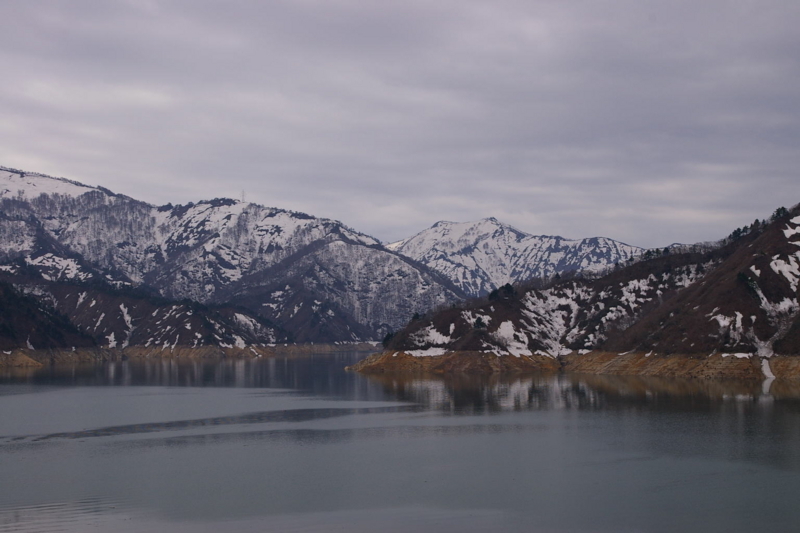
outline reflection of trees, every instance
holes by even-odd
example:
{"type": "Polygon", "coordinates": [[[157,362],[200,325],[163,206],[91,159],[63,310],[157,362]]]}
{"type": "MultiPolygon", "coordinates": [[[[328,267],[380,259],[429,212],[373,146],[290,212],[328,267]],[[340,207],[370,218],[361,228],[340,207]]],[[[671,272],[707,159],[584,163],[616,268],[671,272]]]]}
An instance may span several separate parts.
{"type": "MultiPolygon", "coordinates": [[[[800,452],[795,445],[800,439],[800,382],[776,381],[770,383],[573,374],[564,373],[517,376],[461,376],[435,377],[384,375],[365,376],[342,369],[361,357],[357,354],[321,354],[256,360],[202,361],[161,360],[112,362],[103,365],[30,369],[8,369],[0,375],[1,382],[85,386],[97,385],[146,386],[237,387],[281,389],[280,394],[294,393],[321,398],[407,402],[415,405],[321,409],[299,409],[238,414],[220,418],[181,420],[146,425],[107,427],[77,434],[50,436],[63,439],[179,431],[195,434],[164,438],[164,444],[175,445],[252,438],[307,443],[325,443],[366,438],[391,438],[395,435],[456,435],[487,431],[499,431],[531,423],[531,417],[497,417],[493,420],[472,420],[468,415],[545,411],[566,413],[569,420],[604,427],[629,428],[619,436],[619,445],[639,446],[655,453],[712,456],[716,458],[768,462],[800,470],[800,452]],[[336,417],[360,427],[294,428],[270,429],[273,423],[302,423],[336,417]],[[418,423],[416,417],[396,416],[405,410],[452,417],[447,423],[418,423]],[[600,420],[612,418],[622,423],[603,426],[600,420]]],[[[155,439],[142,439],[142,447],[161,441],[155,439]]]]}
{"type": "Polygon", "coordinates": [[[372,375],[368,377],[342,370],[364,354],[338,353],[280,357],[246,360],[133,360],[72,367],[46,367],[38,369],[6,369],[0,376],[2,382],[85,386],[92,385],[203,387],[242,387],[284,389],[316,395],[365,400],[396,400],[416,403],[443,413],[489,413],[528,410],[572,409],[577,410],[610,409],[660,409],[664,410],[721,409],[725,406],[737,405],[736,409],[767,408],[775,399],[800,399],[800,383],[778,380],[766,387],[757,382],[746,382],[580,374],[551,374],[516,376],[466,376],[431,377],[391,375],[372,375]]]}
{"type": "Polygon", "coordinates": [[[194,359],[188,360],[175,359],[129,360],[92,365],[56,366],[32,369],[5,369],[0,375],[0,382],[68,386],[109,386],[234,387],[289,389],[302,393],[366,400],[385,400],[383,388],[366,380],[357,374],[342,371],[344,367],[362,358],[364,354],[343,352],[331,354],[295,355],[243,360],[194,359]]]}

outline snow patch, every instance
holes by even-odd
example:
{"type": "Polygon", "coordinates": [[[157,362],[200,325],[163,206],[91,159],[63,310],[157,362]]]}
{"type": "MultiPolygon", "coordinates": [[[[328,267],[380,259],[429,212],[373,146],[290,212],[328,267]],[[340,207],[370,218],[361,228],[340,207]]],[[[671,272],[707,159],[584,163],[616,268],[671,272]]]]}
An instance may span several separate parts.
{"type": "Polygon", "coordinates": [[[721,353],[723,354],[719,354],[724,358],[729,357],[733,357],[741,359],[749,358],[753,356],[755,354],[747,353],[721,353]]]}
{"type": "Polygon", "coordinates": [[[431,324],[430,326],[415,333],[411,336],[412,340],[417,346],[440,345],[444,345],[451,342],[451,337],[443,335],[436,330],[434,325],[431,324]]]}
{"type": "Polygon", "coordinates": [[[404,352],[416,357],[440,356],[445,354],[447,350],[444,348],[434,347],[429,348],[417,350],[408,350],[404,352]]]}
{"type": "Polygon", "coordinates": [[[798,282],[800,279],[800,252],[795,253],[795,254],[788,256],[787,260],[783,260],[776,257],[771,261],[770,266],[775,273],[783,276],[789,283],[793,292],[797,292],[798,282]]]}
{"type": "Polygon", "coordinates": [[[235,313],[234,318],[239,324],[248,329],[252,332],[258,331],[260,324],[256,320],[251,317],[239,313],[235,313]]]}
{"type": "Polygon", "coordinates": [[[48,253],[36,258],[26,257],[26,262],[30,265],[38,267],[43,278],[49,281],[56,281],[62,279],[70,279],[87,280],[93,276],[89,273],[84,271],[76,260],[57,256],[51,253],[48,253]]]}
{"type": "MultiPolygon", "coordinates": [[[[791,238],[794,235],[800,234],[800,226],[793,228],[791,226],[787,226],[786,229],[782,230],[784,234],[787,239],[791,238]]],[[[800,219],[800,217],[795,218],[790,221],[795,224],[799,224],[800,222],[796,222],[794,221],[800,219]]]]}
{"type": "Polygon", "coordinates": [[[775,379],[775,376],[771,369],[768,358],[762,358],[761,363],[761,368],[764,375],[768,379],[775,379]]]}
{"type": "Polygon", "coordinates": [[[474,313],[470,311],[462,311],[461,316],[464,321],[474,328],[476,322],[478,318],[480,318],[484,326],[488,326],[491,320],[491,316],[486,314],[474,313]]]}
{"type": "Polygon", "coordinates": [[[528,356],[533,355],[527,344],[527,334],[515,331],[514,324],[510,321],[506,321],[501,323],[497,329],[491,336],[502,345],[508,353],[517,357],[524,355],[528,356]]]}

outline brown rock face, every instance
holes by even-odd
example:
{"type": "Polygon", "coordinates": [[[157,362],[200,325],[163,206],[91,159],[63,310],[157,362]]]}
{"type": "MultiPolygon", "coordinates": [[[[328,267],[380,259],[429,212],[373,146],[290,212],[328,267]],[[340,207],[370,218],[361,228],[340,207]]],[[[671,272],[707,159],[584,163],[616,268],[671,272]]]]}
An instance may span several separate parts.
{"type": "Polygon", "coordinates": [[[758,359],[715,356],[694,357],[682,355],[661,356],[655,355],[648,357],[641,353],[632,353],[621,355],[609,352],[592,352],[584,355],[573,354],[563,357],[564,367],[567,371],[591,374],[603,374],[637,376],[648,376],[697,378],[765,379],[758,359]]]}
{"type": "MultiPolygon", "coordinates": [[[[698,357],[686,355],[656,355],[648,356],[642,353],[591,352],[583,355],[573,354],[554,359],[541,356],[523,357],[503,356],[482,352],[455,352],[433,357],[416,357],[404,352],[387,351],[374,354],[347,369],[368,374],[401,375],[418,374],[454,375],[502,375],[549,371],[560,371],[599,375],[636,376],[652,376],[669,378],[729,379],[744,380],[765,380],[761,359],[754,357],[750,358],[724,357],[720,355],[698,357]]],[[[768,360],[770,370],[778,380],[800,379],[800,358],[777,356],[768,360]]]]}
{"type": "Polygon", "coordinates": [[[375,346],[367,343],[353,344],[303,344],[299,345],[291,344],[265,346],[261,345],[246,346],[242,348],[236,347],[203,346],[194,348],[180,345],[173,348],[132,346],[123,349],[91,348],[35,350],[19,349],[6,354],[0,351],[0,368],[39,367],[45,365],[70,365],[103,363],[108,361],[137,360],[171,360],[175,359],[192,360],[250,359],[262,357],[287,356],[304,356],[317,353],[367,351],[375,346]]]}
{"type": "Polygon", "coordinates": [[[0,353],[0,368],[22,368],[41,367],[43,365],[21,352],[15,352],[10,354],[0,353]]]}

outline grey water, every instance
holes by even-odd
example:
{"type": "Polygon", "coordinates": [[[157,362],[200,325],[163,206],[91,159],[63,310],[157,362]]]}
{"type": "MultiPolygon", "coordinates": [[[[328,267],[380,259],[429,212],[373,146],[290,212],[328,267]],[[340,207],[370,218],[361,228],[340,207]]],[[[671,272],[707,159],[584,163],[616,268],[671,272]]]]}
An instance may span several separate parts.
{"type": "Polygon", "coordinates": [[[408,379],[364,376],[343,370],[365,354],[350,353],[218,362],[128,361],[101,365],[0,371],[0,531],[204,532],[211,531],[481,532],[675,532],[800,531],[800,389],[791,383],[752,383],[631,378],[560,374],[507,378],[408,379]]]}

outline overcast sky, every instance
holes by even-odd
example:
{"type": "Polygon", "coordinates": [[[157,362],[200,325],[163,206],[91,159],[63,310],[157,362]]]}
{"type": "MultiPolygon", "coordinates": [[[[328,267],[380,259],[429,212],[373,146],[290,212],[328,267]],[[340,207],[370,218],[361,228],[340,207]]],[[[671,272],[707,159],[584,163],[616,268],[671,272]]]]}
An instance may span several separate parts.
{"type": "Polygon", "coordinates": [[[246,200],[335,219],[387,242],[410,236],[439,220],[466,221],[492,216],[531,233],[583,237],[602,235],[645,247],[717,239],[742,225],[800,200],[800,1],[500,0],[416,0],[166,1],[6,0],[1,3],[0,165],[71,178],[158,204],[246,194],[246,200]]]}

